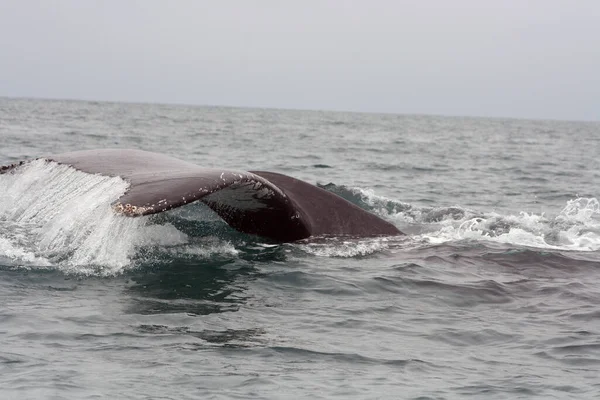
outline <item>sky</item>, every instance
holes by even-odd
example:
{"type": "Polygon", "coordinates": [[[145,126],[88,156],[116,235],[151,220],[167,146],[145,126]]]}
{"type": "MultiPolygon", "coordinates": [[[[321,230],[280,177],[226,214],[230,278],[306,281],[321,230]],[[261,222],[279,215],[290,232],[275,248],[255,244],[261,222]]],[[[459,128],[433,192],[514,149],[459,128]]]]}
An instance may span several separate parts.
{"type": "Polygon", "coordinates": [[[207,0],[4,0],[0,2],[0,96],[263,107],[398,113],[600,121],[600,0],[335,0],[207,0]]]}

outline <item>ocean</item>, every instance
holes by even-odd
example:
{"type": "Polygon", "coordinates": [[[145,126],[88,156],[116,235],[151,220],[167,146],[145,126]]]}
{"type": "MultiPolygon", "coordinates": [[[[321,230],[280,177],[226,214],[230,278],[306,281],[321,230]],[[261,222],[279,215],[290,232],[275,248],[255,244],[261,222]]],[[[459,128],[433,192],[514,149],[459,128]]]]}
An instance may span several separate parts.
{"type": "Polygon", "coordinates": [[[87,174],[62,165],[39,161],[0,175],[0,399],[334,399],[579,399],[600,397],[600,165],[600,123],[289,110],[0,98],[0,165],[81,149],[132,148],[162,153],[206,167],[275,171],[321,186],[396,225],[406,236],[366,238],[318,238],[284,245],[236,232],[202,205],[195,203],[155,216],[131,218],[112,213],[111,205],[128,187],[122,179],[87,174]]]}

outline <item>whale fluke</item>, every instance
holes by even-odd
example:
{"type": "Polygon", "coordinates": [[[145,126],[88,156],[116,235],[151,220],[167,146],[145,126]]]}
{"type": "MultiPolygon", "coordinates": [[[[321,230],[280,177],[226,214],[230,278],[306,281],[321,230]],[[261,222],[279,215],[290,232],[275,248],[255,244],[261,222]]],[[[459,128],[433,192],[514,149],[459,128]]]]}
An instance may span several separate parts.
{"type": "MultiPolygon", "coordinates": [[[[131,217],[163,212],[196,201],[201,201],[213,210],[231,226],[242,232],[261,236],[282,242],[294,241],[314,236],[330,235],[341,236],[389,236],[402,234],[394,225],[330,192],[286,175],[264,171],[239,171],[224,169],[205,168],[165,155],[140,150],[120,149],[102,149],[79,151],[43,157],[48,160],[67,165],[87,173],[121,177],[130,183],[129,188],[114,206],[116,211],[131,217]]],[[[3,169],[0,173],[17,166],[13,165],[3,169]]]]}

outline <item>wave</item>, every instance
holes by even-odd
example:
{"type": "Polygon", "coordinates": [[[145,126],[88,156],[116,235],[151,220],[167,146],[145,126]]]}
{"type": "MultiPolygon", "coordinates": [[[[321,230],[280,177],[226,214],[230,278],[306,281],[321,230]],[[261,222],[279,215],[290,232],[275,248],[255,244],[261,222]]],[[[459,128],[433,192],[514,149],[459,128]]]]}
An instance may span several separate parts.
{"type": "Polygon", "coordinates": [[[284,245],[272,244],[258,238],[236,232],[204,205],[197,203],[153,216],[131,218],[113,213],[112,204],[128,189],[128,183],[121,178],[87,174],[68,166],[42,160],[37,160],[0,175],[0,266],[26,268],[56,269],[71,274],[110,276],[144,265],[179,259],[202,261],[207,259],[282,260],[291,252],[302,257],[366,257],[384,252],[455,242],[495,242],[503,245],[553,250],[595,251],[600,249],[600,202],[594,198],[579,198],[569,201],[555,217],[522,212],[515,215],[484,213],[460,207],[422,207],[378,195],[372,190],[330,184],[321,186],[390,221],[410,235],[403,238],[345,238],[325,237],[284,245]]]}
{"type": "Polygon", "coordinates": [[[494,212],[485,213],[457,206],[447,207],[419,207],[377,195],[371,190],[328,185],[330,189],[356,204],[360,205],[397,224],[401,230],[418,232],[412,239],[435,244],[467,240],[496,242],[511,245],[555,250],[596,251],[600,249],[600,203],[598,199],[581,197],[571,200],[554,216],[523,212],[505,215],[494,212]]]}

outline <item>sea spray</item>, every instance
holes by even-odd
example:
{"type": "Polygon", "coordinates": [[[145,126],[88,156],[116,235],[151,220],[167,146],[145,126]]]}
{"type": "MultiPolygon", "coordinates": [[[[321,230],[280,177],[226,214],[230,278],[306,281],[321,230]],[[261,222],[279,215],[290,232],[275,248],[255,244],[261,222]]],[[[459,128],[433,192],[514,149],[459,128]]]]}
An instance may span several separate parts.
{"type": "Polygon", "coordinates": [[[116,215],[112,209],[112,204],[127,190],[128,184],[122,178],[87,174],[68,166],[42,160],[35,160],[7,174],[0,175],[0,227],[3,239],[11,243],[3,247],[12,249],[3,256],[20,259],[26,263],[40,259],[47,260],[67,272],[113,274],[130,265],[137,247],[143,245],[168,245],[186,243],[187,237],[170,225],[152,225],[148,217],[132,218],[116,215]]]}

